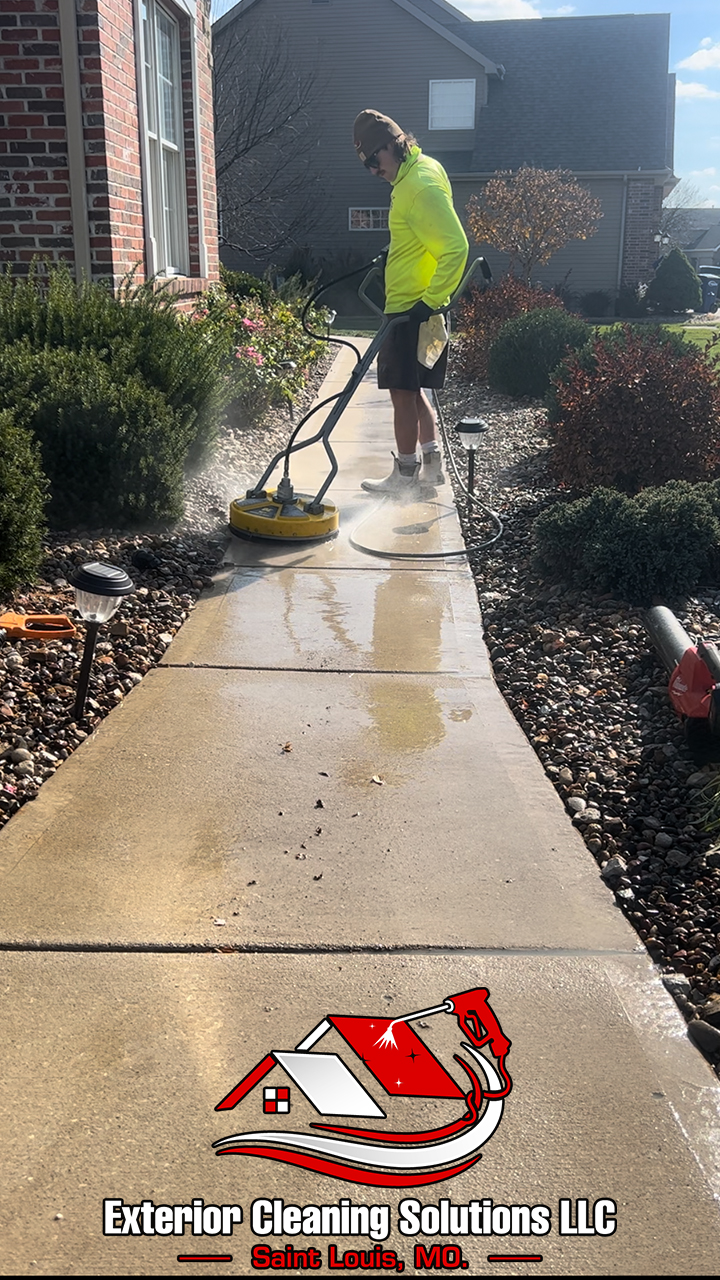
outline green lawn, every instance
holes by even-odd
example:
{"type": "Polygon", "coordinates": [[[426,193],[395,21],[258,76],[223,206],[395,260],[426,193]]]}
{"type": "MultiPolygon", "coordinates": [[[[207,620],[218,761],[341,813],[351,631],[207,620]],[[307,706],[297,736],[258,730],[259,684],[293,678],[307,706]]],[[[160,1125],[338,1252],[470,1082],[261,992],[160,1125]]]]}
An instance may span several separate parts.
{"type": "MultiPolygon", "coordinates": [[[[681,323],[662,324],[663,328],[671,332],[680,333],[690,341],[703,348],[711,337],[720,332],[720,320],[717,326],[691,326],[681,323]]],[[[624,323],[634,324],[633,320],[626,320],[610,319],[606,322],[595,324],[594,328],[598,331],[624,323]]]]}
{"type": "Polygon", "coordinates": [[[680,324],[673,324],[662,326],[672,332],[682,333],[685,338],[699,346],[704,347],[710,338],[720,331],[717,327],[693,326],[688,326],[680,324]]]}

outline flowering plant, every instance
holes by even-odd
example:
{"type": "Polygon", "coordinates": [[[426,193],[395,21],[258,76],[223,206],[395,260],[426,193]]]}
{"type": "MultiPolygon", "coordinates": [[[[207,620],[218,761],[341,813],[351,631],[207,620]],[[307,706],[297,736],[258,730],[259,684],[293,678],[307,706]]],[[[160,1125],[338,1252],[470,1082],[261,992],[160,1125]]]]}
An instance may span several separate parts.
{"type": "MultiPolygon", "coordinates": [[[[230,383],[230,418],[245,426],[256,420],[273,404],[292,403],[294,396],[304,387],[308,370],[324,350],[322,341],[310,337],[302,327],[301,314],[302,300],[288,303],[275,294],[232,298],[221,286],[213,286],[202,298],[190,316],[191,323],[200,326],[213,341],[219,336],[225,353],[225,375],[230,383]]],[[[312,316],[312,327],[316,328],[323,323],[323,314],[315,312],[312,316]]]]}

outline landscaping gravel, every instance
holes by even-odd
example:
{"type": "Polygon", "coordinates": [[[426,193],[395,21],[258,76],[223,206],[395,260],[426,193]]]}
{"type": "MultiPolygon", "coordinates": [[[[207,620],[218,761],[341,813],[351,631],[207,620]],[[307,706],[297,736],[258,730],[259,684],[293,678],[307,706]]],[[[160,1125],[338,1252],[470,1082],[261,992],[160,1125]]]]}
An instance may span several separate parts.
{"type": "MultiPolygon", "coordinates": [[[[720,854],[703,828],[699,797],[718,767],[694,762],[667,696],[667,677],[645,634],[639,609],[593,590],[593,586],[544,582],[532,565],[532,520],[557,496],[548,474],[549,443],[544,410],[535,402],[510,400],[452,376],[441,400],[449,425],[467,414],[484,416],[490,427],[477,458],[475,491],[502,515],[505,535],[492,548],[470,556],[496,680],[583,838],[605,884],[665,974],[666,984],[693,1025],[693,1041],[716,1063],[720,1055],[720,975],[720,854]]],[[[125,568],[137,587],[99,637],[85,720],[79,725],[71,717],[83,640],[82,623],[72,641],[0,640],[0,826],[28,801],[97,724],[157,662],[211,580],[225,547],[228,502],[257,478],[267,460],[286,442],[291,422],[282,408],[249,432],[231,424],[222,433],[212,465],[188,482],[186,517],[176,528],[143,533],[63,534],[49,540],[40,579],[33,589],[0,601],[1,610],[73,613],[73,594],[67,583],[75,565],[100,558],[125,568]]],[[[669,601],[689,632],[706,638],[718,632],[719,595],[706,595],[683,602],[669,601]]],[[[296,410],[296,418],[311,401],[333,357],[329,355],[316,369],[296,410]]],[[[469,543],[481,541],[493,530],[481,517],[470,526],[462,516],[469,543]]],[[[455,445],[458,468],[465,474],[465,453],[455,445]]]]}
{"type": "MultiPolygon", "coordinates": [[[[488,550],[470,556],[496,681],[596,862],[604,882],[662,970],[666,984],[687,1018],[699,1020],[694,1040],[712,1061],[720,1062],[720,1039],[702,1032],[702,1023],[720,1026],[720,859],[720,852],[703,826],[708,797],[702,792],[718,774],[718,766],[694,761],[667,695],[668,677],[643,627],[641,609],[593,590],[593,585],[545,582],[533,565],[532,526],[537,515],[559,497],[548,471],[550,451],[545,412],[538,403],[513,401],[454,379],[442,397],[444,414],[450,426],[464,416],[483,416],[490,425],[476,460],[476,492],[502,515],[504,537],[488,550]]],[[[680,601],[666,600],[690,635],[707,639],[719,634],[720,594],[707,594],[680,601]]],[[[470,528],[463,518],[465,537],[470,544],[492,533],[491,526],[480,517],[470,528]]],[[[454,451],[461,474],[467,469],[464,451],[456,445],[454,451]]]]}

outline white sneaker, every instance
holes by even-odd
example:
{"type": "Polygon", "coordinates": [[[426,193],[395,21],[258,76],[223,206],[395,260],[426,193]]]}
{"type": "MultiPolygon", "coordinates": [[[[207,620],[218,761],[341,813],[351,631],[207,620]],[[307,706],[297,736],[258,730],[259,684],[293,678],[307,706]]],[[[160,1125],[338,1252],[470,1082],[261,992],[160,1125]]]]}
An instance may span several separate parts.
{"type": "Polygon", "coordinates": [[[416,462],[413,472],[409,474],[401,474],[398,458],[394,457],[393,471],[390,475],[383,479],[377,481],[368,479],[361,482],[361,488],[368,492],[400,497],[411,497],[420,490],[419,476],[420,472],[420,463],[416,462]]]}
{"type": "Polygon", "coordinates": [[[423,487],[430,487],[434,488],[445,483],[445,478],[442,468],[442,457],[440,452],[437,450],[423,454],[423,458],[422,471],[420,477],[420,485],[423,487]]]}

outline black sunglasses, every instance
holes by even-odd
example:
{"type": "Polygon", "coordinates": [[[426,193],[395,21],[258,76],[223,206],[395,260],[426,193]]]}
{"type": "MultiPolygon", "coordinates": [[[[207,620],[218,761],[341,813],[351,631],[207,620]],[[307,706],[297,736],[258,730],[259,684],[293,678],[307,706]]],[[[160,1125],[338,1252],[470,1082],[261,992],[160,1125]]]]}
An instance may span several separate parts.
{"type": "Polygon", "coordinates": [[[379,152],[385,147],[381,147],[367,159],[364,162],[365,167],[370,170],[379,168],[380,163],[379,160],[379,152]]]}

